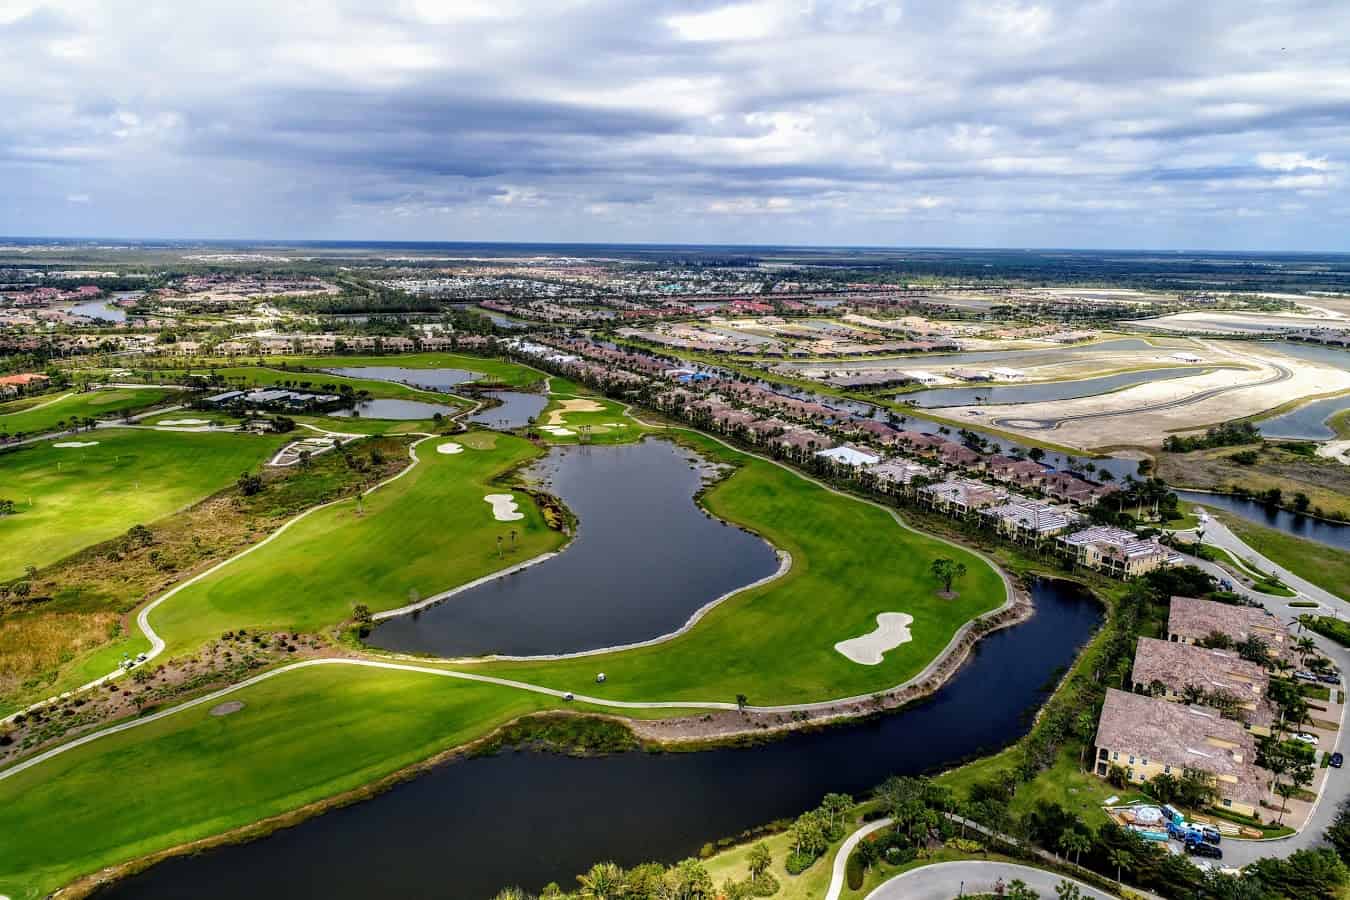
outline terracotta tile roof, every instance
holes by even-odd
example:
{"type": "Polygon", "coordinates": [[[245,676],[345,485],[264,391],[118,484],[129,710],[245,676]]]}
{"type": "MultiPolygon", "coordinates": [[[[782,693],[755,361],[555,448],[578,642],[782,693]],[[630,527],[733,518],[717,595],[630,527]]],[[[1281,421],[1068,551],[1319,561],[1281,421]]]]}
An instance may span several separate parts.
{"type": "Polygon", "coordinates": [[[1204,648],[1191,644],[1140,637],[1135,656],[1132,679],[1136,685],[1149,685],[1156,680],[1178,694],[1193,685],[1208,692],[1223,690],[1245,703],[1255,703],[1256,710],[1244,716],[1249,724],[1268,725],[1272,719],[1272,711],[1265,697],[1270,677],[1263,666],[1242,658],[1234,651],[1204,648]]]}
{"type": "Polygon", "coordinates": [[[1286,632],[1280,620],[1260,607],[1240,606],[1194,598],[1175,596],[1171,598],[1168,624],[1169,634],[1176,634],[1191,640],[1199,640],[1215,632],[1226,635],[1236,641],[1244,640],[1254,633],[1268,641],[1283,645],[1286,632]]]}

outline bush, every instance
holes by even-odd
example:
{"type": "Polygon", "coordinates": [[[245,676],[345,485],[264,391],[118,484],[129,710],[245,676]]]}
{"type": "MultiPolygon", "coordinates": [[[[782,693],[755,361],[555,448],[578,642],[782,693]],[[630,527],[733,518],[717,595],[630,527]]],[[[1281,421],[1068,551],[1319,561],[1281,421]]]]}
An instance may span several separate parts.
{"type": "Polygon", "coordinates": [[[850,854],[846,864],[846,879],[849,889],[856,891],[862,887],[865,876],[865,871],[857,852],[850,854]]]}
{"type": "Polygon", "coordinates": [[[787,872],[792,875],[799,875],[811,866],[819,857],[804,853],[795,852],[788,855],[785,865],[787,872]]]}

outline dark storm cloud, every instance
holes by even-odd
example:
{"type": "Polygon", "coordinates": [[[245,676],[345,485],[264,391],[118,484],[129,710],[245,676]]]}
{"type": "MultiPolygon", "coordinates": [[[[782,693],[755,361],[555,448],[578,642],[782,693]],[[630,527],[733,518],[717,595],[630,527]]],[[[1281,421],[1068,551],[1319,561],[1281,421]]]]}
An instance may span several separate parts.
{"type": "Polygon", "coordinates": [[[1169,238],[1200,247],[1217,221],[1230,242],[1238,208],[1254,242],[1274,233],[1300,244],[1326,246],[1347,241],[1343,170],[1350,148],[1350,9],[1333,1],[1203,4],[1146,0],[1129,4],[1015,0],[938,3],[801,0],[551,3],[506,0],[347,0],[293,7],[254,0],[186,5],[126,0],[15,0],[0,11],[0,88],[9,99],[0,150],[0,231],[164,233],[163,222],[190,222],[204,234],[236,233],[278,220],[311,236],[390,237],[445,236],[543,239],[579,233],[594,239],[958,243],[1001,233],[1027,244],[1150,242],[1167,221],[1169,238]]]}

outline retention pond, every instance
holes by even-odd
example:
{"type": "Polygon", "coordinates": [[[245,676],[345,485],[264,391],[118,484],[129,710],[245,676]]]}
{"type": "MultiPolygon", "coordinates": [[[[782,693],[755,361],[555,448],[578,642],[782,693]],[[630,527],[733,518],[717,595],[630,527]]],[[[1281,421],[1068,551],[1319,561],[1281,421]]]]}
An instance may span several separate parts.
{"type": "Polygon", "coordinates": [[[491,653],[526,655],[575,652],[652,639],[679,629],[701,607],[723,595],[772,574],[779,565],[771,546],[755,535],[711,517],[696,505],[694,497],[711,473],[705,463],[692,452],[665,440],[648,439],[629,445],[556,447],[526,474],[561,499],[580,521],[576,537],[559,555],[539,565],[487,582],[416,613],[385,621],[369,637],[370,644],[395,651],[466,657],[491,653]]]}
{"type": "Polygon", "coordinates": [[[105,895],[114,898],[225,900],[323,896],[333,900],[366,900],[371,897],[489,899],[504,885],[514,884],[536,891],[551,880],[570,887],[574,875],[607,858],[627,866],[653,859],[670,862],[695,854],[704,842],[804,811],[832,790],[861,795],[890,775],[935,771],[1001,747],[1025,734],[1047,691],[1100,622],[1101,608],[1081,589],[1069,583],[1044,581],[1031,585],[1037,614],[1028,622],[983,638],[976,646],[969,663],[934,696],[899,713],[747,748],[668,754],[631,753],[583,759],[519,751],[449,763],[370,800],[333,811],[258,841],[171,860],[111,888],[105,895]]]}

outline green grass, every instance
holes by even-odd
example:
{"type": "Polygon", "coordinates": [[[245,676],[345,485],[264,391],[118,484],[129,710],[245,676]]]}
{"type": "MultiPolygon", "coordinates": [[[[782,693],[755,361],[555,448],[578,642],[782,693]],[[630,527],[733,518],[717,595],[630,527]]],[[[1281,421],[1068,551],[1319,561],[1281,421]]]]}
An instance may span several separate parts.
{"type": "Polygon", "coordinates": [[[538,429],[539,437],[550,443],[578,443],[581,439],[580,431],[584,427],[590,427],[589,443],[605,444],[628,443],[639,439],[650,431],[627,415],[624,404],[598,395],[592,391],[569,380],[554,376],[550,380],[550,403],[536,418],[536,427],[548,424],[556,424],[578,433],[570,435],[557,435],[538,429]],[[599,405],[603,408],[598,411],[565,411],[565,403],[582,399],[599,405]],[[558,421],[552,422],[555,413],[558,421]]]}
{"type": "MultiPolygon", "coordinates": [[[[425,352],[408,354],[372,356],[290,357],[290,364],[317,367],[397,366],[416,369],[445,368],[462,369],[481,373],[480,382],[490,382],[497,386],[528,388],[539,384],[545,376],[540,371],[509,360],[446,352],[425,352]]],[[[274,365],[287,358],[270,360],[274,365]]]]}
{"type": "Polygon", "coordinates": [[[730,598],[712,611],[689,633],[663,644],[595,658],[545,663],[497,663],[474,669],[613,699],[732,701],[743,692],[754,705],[791,703],[871,693],[900,683],[916,675],[942,650],[963,623],[1003,604],[1004,586],[995,570],[968,552],[898,526],[887,511],[829,491],[767,461],[730,452],[702,437],[689,440],[703,453],[719,459],[737,458],[742,468],[704,495],[704,505],[720,518],[752,528],[792,555],[794,565],[786,577],[730,598]],[[912,641],[888,652],[880,666],[858,666],[833,649],[836,642],[873,631],[877,613],[897,610],[913,615],[912,641]],[[939,555],[963,561],[969,569],[953,601],[941,598],[928,567],[939,555]],[[607,673],[605,684],[593,684],[595,671],[607,673]]]}
{"type": "MultiPolygon", "coordinates": [[[[0,846],[0,894],[37,897],[93,869],[241,826],[365,784],[553,701],[524,692],[409,673],[376,673],[334,667],[290,673],[237,694],[249,705],[237,715],[213,719],[200,707],[83,747],[0,783],[0,833],[19,835],[0,846]]],[[[971,554],[901,528],[885,510],[828,492],[780,466],[728,450],[703,436],[682,437],[712,459],[740,462],[740,469],[705,495],[706,506],[719,516],[754,528],[794,556],[787,577],[727,600],[685,636],[655,647],[583,660],[474,666],[470,668],[619,699],[732,701],[739,691],[761,704],[824,699],[879,690],[906,680],[926,666],[965,621],[1004,602],[1003,584],[996,571],[971,554]],[[836,641],[872,630],[876,613],[892,609],[914,615],[913,641],[889,652],[883,665],[854,665],[832,649],[836,641]],[[969,567],[954,600],[941,599],[927,566],[938,555],[959,559],[969,567]],[[601,668],[610,676],[603,686],[593,682],[601,668]]],[[[435,438],[419,447],[423,462],[401,479],[367,497],[363,516],[348,500],[306,518],[276,540],[164,603],[151,618],[175,653],[236,627],[318,628],[342,619],[358,601],[379,609],[407,603],[409,586],[426,596],[558,545],[562,537],[543,528],[538,511],[519,494],[526,519],[509,525],[493,521],[482,498],[492,477],[538,452],[520,438],[476,432],[459,438],[475,448],[451,457],[434,453],[435,438]],[[520,548],[503,562],[496,559],[496,537],[511,526],[521,534],[520,548]]]]}
{"type": "Polygon", "coordinates": [[[1228,516],[1223,520],[1233,533],[1258,553],[1302,578],[1339,596],[1345,596],[1350,582],[1350,552],[1313,541],[1294,537],[1278,530],[1258,525],[1238,516],[1228,516]]]}
{"type": "Polygon", "coordinates": [[[82,747],[0,783],[0,892],[17,900],[33,900],[101,867],[236,828],[363,785],[482,734],[516,716],[557,704],[545,696],[415,673],[329,666],[293,672],[232,694],[247,706],[231,716],[211,717],[208,704],[82,747]]]}
{"type": "Polygon", "coordinates": [[[189,433],[110,429],[77,436],[70,440],[99,442],[95,447],[55,448],[62,440],[43,442],[0,452],[0,495],[14,501],[19,512],[0,519],[0,579],[17,578],[28,564],[41,568],[92,544],[115,537],[136,524],[147,524],[229,485],[245,470],[258,466],[284,442],[284,437],[221,433],[189,433]]]}
{"type": "Polygon", "coordinates": [[[97,418],[117,414],[127,410],[136,411],[165,401],[179,393],[161,388],[147,387],[143,388],[116,388],[64,395],[59,393],[43,399],[41,403],[34,405],[28,399],[13,402],[22,406],[0,405],[0,431],[13,435],[21,433],[34,434],[55,430],[60,422],[70,423],[89,417],[97,418]]]}
{"type": "MultiPolygon", "coordinates": [[[[319,371],[298,371],[256,366],[233,366],[208,369],[199,368],[192,370],[199,373],[210,372],[225,378],[230,389],[282,386],[288,385],[300,390],[322,391],[325,385],[346,385],[355,390],[366,390],[372,397],[413,400],[447,405],[446,414],[468,407],[467,401],[443,392],[427,391],[394,382],[376,379],[341,376],[319,371]]],[[[175,378],[182,373],[171,371],[167,375],[175,378]]],[[[395,361],[386,361],[385,365],[397,365],[395,361]]]]}
{"type": "Polygon", "coordinates": [[[483,495],[503,490],[490,484],[498,474],[532,458],[540,451],[523,439],[501,434],[491,450],[468,449],[456,456],[436,453],[436,437],[419,445],[420,462],[401,478],[365,497],[361,514],[355,499],[341,502],[302,519],[274,541],[254,551],[213,576],[185,589],[151,613],[151,624],[169,643],[171,652],[190,648],[239,626],[314,631],[347,619],[359,602],[376,611],[407,605],[412,590],[422,599],[559,546],[564,538],[546,527],[538,510],[523,492],[514,492],[525,519],[510,523],[496,521],[483,495]],[[516,549],[499,560],[496,540],[513,530],[519,535],[516,549]]]}

